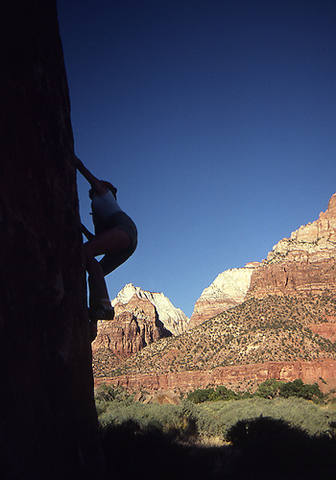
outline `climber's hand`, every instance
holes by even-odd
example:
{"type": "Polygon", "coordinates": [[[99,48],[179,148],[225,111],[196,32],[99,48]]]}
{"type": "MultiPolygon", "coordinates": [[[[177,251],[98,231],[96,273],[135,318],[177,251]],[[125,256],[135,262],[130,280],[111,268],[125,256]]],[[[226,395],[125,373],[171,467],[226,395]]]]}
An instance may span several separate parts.
{"type": "Polygon", "coordinates": [[[83,165],[82,161],[74,154],[72,157],[72,163],[75,168],[79,168],[82,164],[83,165]]]}
{"type": "Polygon", "coordinates": [[[91,186],[98,195],[102,195],[106,193],[108,189],[104,183],[100,180],[95,177],[87,168],[79,158],[75,155],[74,156],[74,162],[73,164],[75,167],[84,177],[90,184],[91,186]]]}

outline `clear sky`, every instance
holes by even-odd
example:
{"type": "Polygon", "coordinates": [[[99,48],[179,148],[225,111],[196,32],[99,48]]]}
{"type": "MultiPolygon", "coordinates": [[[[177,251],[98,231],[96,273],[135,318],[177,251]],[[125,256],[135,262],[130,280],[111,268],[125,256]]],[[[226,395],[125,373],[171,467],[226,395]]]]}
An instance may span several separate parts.
{"type": "MultiPolygon", "coordinates": [[[[126,283],[131,282],[143,289],[163,293],[189,316],[198,297],[220,272],[253,261],[261,261],[278,241],[303,224],[316,219],[336,189],[335,134],[336,96],[336,2],[332,0],[272,1],[244,0],[58,0],[58,12],[70,92],[76,153],[94,174],[118,186],[120,206],[136,221],[139,233],[139,246],[133,257],[106,278],[112,299],[126,283]]],[[[82,221],[92,230],[87,182],[78,176],[78,184],[82,221]]]]}

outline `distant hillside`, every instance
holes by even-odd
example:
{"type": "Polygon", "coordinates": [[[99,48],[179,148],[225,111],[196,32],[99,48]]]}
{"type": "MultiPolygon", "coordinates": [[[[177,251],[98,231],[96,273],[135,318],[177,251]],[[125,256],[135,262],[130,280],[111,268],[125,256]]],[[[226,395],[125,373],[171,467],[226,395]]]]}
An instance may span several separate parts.
{"type": "Polygon", "coordinates": [[[164,373],[191,370],[206,370],[222,366],[269,362],[294,361],[299,359],[307,361],[322,359],[336,359],[336,345],[323,335],[323,327],[329,332],[336,333],[336,300],[330,295],[320,295],[303,297],[269,296],[263,299],[250,299],[191,330],[176,337],[165,338],[153,343],[115,368],[112,361],[108,365],[105,358],[95,357],[94,368],[96,376],[113,376],[123,374],[164,373]],[[321,328],[321,334],[315,333],[317,328],[321,328]]]}
{"type": "MultiPolygon", "coordinates": [[[[212,382],[228,382],[245,386],[267,378],[293,379],[297,377],[310,381],[317,381],[326,389],[336,388],[336,276],[336,193],[330,198],[327,210],[320,213],[318,219],[297,229],[287,238],[280,240],[262,262],[252,262],[241,268],[228,270],[219,274],[212,284],[204,290],[195,305],[193,314],[189,322],[182,321],[183,329],[176,329],[177,336],[168,338],[163,332],[147,341],[137,340],[142,349],[132,350],[132,355],[126,359],[109,354],[113,340],[108,344],[106,335],[101,336],[100,348],[94,354],[94,371],[96,379],[110,376],[110,381],[137,388],[144,384],[153,389],[185,388],[190,390],[194,385],[205,386],[212,382]]],[[[155,309],[169,330],[158,307],[166,305],[166,299],[129,285],[125,304],[117,303],[115,307],[137,310],[138,301],[147,301],[155,309]]],[[[171,324],[178,326],[180,321],[169,320],[171,324]]],[[[123,331],[127,332],[131,329],[126,325],[123,331]]],[[[123,346],[126,337],[121,334],[123,346]]],[[[153,315],[147,316],[146,325],[153,315]]]]}
{"type": "Polygon", "coordinates": [[[291,233],[290,237],[281,239],[267,255],[266,259],[261,262],[252,262],[241,268],[230,269],[218,275],[212,284],[204,290],[197,301],[189,323],[189,328],[192,328],[251,297],[261,298],[270,295],[322,294],[325,290],[329,290],[336,295],[336,193],[329,199],[327,211],[320,213],[318,219],[300,227],[291,233]]]}

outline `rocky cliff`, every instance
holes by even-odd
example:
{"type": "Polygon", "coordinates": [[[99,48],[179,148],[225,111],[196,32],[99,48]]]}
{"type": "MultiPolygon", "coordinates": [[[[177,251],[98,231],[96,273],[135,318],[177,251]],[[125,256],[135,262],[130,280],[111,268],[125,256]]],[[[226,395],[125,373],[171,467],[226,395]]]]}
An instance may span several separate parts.
{"type": "Polygon", "coordinates": [[[112,302],[115,312],[114,321],[98,321],[97,327],[97,337],[92,345],[93,355],[93,365],[94,375],[98,376],[107,370],[118,368],[122,360],[135,353],[159,339],[179,334],[186,329],[189,319],[180,309],[174,307],[168,298],[161,293],[155,293],[143,290],[131,284],[127,284],[112,302]]]}
{"type": "Polygon", "coordinates": [[[291,234],[290,238],[285,238],[276,244],[261,265],[253,272],[248,296],[262,297],[268,294],[289,295],[296,295],[302,293],[309,293],[318,294],[328,290],[336,293],[336,193],[330,199],[327,210],[320,213],[319,218],[315,221],[306,225],[302,226],[291,234]]]}
{"type": "Polygon", "coordinates": [[[4,2],[1,7],[2,52],[1,154],[0,193],[1,262],[0,277],[1,288],[0,305],[1,359],[1,422],[0,435],[1,477],[14,479],[43,478],[86,478],[94,473],[104,475],[97,434],[97,421],[93,395],[93,383],[86,303],[85,273],[82,260],[75,172],[69,163],[73,150],[73,141],[67,84],[57,21],[56,2],[48,0],[29,2],[21,0],[15,2],[4,2]]]}
{"type": "Polygon", "coordinates": [[[159,340],[126,360],[115,369],[107,368],[101,371],[101,377],[116,378],[110,381],[118,383],[120,375],[122,384],[135,385],[142,380],[155,388],[163,389],[174,384],[176,389],[190,388],[204,387],[212,383],[229,382],[232,387],[243,389],[255,387],[257,383],[271,377],[279,379],[290,378],[297,375],[301,378],[318,382],[326,391],[334,388],[336,384],[335,368],[336,356],[336,347],[333,341],[336,330],[336,299],[331,295],[322,294],[291,297],[274,295],[259,299],[249,299],[192,329],[179,336],[159,340]]]}
{"type": "Polygon", "coordinates": [[[119,310],[122,305],[127,305],[132,299],[132,304],[136,303],[136,298],[147,300],[154,306],[159,321],[162,322],[163,326],[173,334],[177,335],[183,332],[187,327],[189,320],[188,318],[181,309],[175,307],[167,297],[162,293],[155,293],[143,290],[139,287],[136,287],[130,283],[123,288],[112,302],[114,306],[118,305],[119,310]]]}
{"type": "Polygon", "coordinates": [[[187,328],[192,328],[226,310],[243,302],[250,286],[251,277],[254,269],[259,265],[257,262],[248,264],[243,268],[236,268],[228,270],[218,275],[212,284],[204,290],[195,305],[193,313],[187,328]]]}
{"type": "Polygon", "coordinates": [[[243,392],[247,390],[254,391],[259,384],[269,379],[275,379],[286,382],[300,378],[306,383],[311,384],[317,382],[322,392],[328,392],[336,387],[335,371],[336,367],[336,360],[317,360],[313,361],[271,362],[220,367],[209,370],[190,370],[166,373],[127,374],[111,377],[95,378],[95,385],[104,383],[123,387],[131,391],[138,392],[142,390],[162,392],[187,392],[199,388],[204,388],[211,386],[225,385],[234,390],[243,392]]]}
{"type": "Polygon", "coordinates": [[[264,261],[252,263],[241,269],[232,269],[222,273],[215,280],[202,294],[195,307],[190,323],[191,328],[178,336],[164,339],[150,345],[119,365],[118,370],[102,369],[100,375],[108,377],[111,382],[128,386],[132,388],[143,382],[153,389],[206,387],[210,383],[220,382],[234,386],[252,387],[267,378],[292,379],[299,377],[307,381],[319,383],[324,390],[334,388],[336,383],[335,367],[336,355],[336,269],[335,262],[336,198],[336,194],[331,197],[327,210],[321,213],[317,220],[301,227],[275,245],[264,261]]]}
{"type": "Polygon", "coordinates": [[[220,274],[209,287],[204,290],[196,303],[188,327],[192,328],[220,313],[242,302],[247,298],[256,297],[261,298],[267,295],[297,295],[303,293],[319,294],[327,290],[336,292],[336,193],[331,198],[326,211],[320,213],[319,218],[315,221],[302,226],[291,234],[289,238],[285,238],[279,241],[268,254],[266,259],[261,262],[252,262],[241,268],[230,269],[220,274]]]}
{"type": "Polygon", "coordinates": [[[114,307],[115,311],[115,315],[114,320],[98,321],[97,337],[92,345],[93,357],[93,366],[94,374],[97,375],[103,370],[107,368],[117,368],[121,360],[132,354],[136,353],[148,345],[161,338],[167,337],[172,335],[170,331],[166,330],[159,318],[155,307],[147,298],[139,298],[135,293],[127,303],[117,302],[114,307]]]}

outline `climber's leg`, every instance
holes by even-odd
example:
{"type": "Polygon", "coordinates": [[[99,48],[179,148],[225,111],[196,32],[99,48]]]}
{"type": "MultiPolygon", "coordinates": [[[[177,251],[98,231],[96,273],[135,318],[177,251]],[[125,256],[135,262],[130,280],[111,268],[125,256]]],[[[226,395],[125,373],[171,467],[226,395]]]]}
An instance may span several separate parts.
{"type": "Polygon", "coordinates": [[[89,295],[89,331],[90,341],[93,342],[97,335],[97,320],[102,320],[107,318],[112,319],[114,315],[113,307],[111,306],[104,277],[103,271],[98,261],[93,257],[87,257],[86,262],[86,268],[88,273],[89,295]]]}
{"type": "Polygon", "coordinates": [[[116,227],[111,229],[97,235],[91,240],[85,243],[84,246],[85,252],[87,256],[94,257],[98,255],[102,255],[110,252],[113,253],[124,250],[128,247],[130,243],[130,239],[128,234],[123,230],[116,227]]]}
{"type": "Polygon", "coordinates": [[[110,252],[116,253],[121,252],[128,247],[130,241],[127,233],[117,228],[115,228],[98,235],[84,245],[84,249],[86,257],[86,268],[88,272],[89,294],[89,303],[91,318],[103,317],[104,313],[103,312],[107,310],[107,315],[112,315],[112,308],[107,289],[104,277],[104,272],[100,264],[95,258],[95,256],[110,252]]]}
{"type": "Polygon", "coordinates": [[[89,305],[90,309],[94,309],[100,306],[104,303],[109,301],[109,297],[104,277],[103,271],[98,261],[93,257],[87,257],[86,268],[88,273],[89,295],[89,305]]]}

